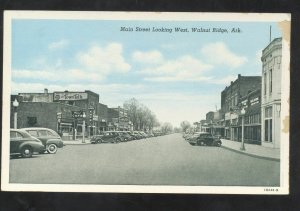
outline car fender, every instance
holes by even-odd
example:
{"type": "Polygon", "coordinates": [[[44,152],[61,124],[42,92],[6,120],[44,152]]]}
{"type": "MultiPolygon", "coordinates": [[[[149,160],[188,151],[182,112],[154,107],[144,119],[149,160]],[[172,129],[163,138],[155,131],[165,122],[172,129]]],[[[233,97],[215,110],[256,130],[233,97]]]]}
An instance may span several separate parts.
{"type": "Polygon", "coordinates": [[[63,143],[61,139],[48,139],[46,143],[46,145],[52,144],[56,144],[58,148],[59,146],[59,148],[63,147],[63,143]]]}
{"type": "Polygon", "coordinates": [[[18,145],[19,151],[25,146],[30,146],[33,150],[34,147],[28,142],[23,142],[25,143],[21,143],[19,146],[18,145]]]}
{"type": "Polygon", "coordinates": [[[23,147],[27,146],[31,147],[33,151],[38,152],[43,151],[44,148],[42,143],[32,142],[23,142],[25,143],[21,143],[18,147],[18,151],[20,151],[23,147]]]}

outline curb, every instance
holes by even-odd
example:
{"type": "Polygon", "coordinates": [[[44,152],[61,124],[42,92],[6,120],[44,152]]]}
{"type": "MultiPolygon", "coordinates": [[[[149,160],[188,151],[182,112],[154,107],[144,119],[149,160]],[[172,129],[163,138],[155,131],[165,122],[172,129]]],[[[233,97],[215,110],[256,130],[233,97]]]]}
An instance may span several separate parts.
{"type": "Polygon", "coordinates": [[[280,162],[280,159],[278,158],[265,157],[265,156],[256,155],[245,152],[235,149],[228,147],[222,145],[221,148],[222,148],[238,153],[246,155],[252,157],[262,159],[273,161],[280,162]]]}
{"type": "Polygon", "coordinates": [[[64,143],[64,146],[73,145],[73,146],[76,145],[88,145],[92,143],[66,143],[68,144],[64,143]]]}

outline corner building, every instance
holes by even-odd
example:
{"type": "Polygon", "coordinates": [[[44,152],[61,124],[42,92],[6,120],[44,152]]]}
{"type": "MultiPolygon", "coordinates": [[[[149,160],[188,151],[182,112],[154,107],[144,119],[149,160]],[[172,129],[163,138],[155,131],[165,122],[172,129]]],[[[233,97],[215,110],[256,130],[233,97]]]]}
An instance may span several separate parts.
{"type": "Polygon", "coordinates": [[[282,59],[282,38],[276,38],[262,51],[262,55],[261,59],[262,63],[262,104],[261,108],[262,118],[262,137],[261,135],[262,142],[262,146],[270,147],[275,148],[280,148],[281,121],[280,115],[281,111],[281,79],[282,71],[281,67],[282,59]]]}

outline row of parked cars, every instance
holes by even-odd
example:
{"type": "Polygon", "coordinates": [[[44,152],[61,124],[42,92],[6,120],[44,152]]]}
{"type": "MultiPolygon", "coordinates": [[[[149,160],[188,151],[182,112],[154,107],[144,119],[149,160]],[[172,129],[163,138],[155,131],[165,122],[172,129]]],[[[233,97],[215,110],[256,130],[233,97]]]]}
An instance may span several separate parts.
{"type": "Polygon", "coordinates": [[[159,136],[163,134],[160,132],[151,132],[147,133],[143,131],[106,131],[101,134],[92,136],[92,137],[90,141],[92,144],[103,143],[116,143],[125,142],[133,140],[139,140],[152,137],[159,136]]]}
{"type": "Polygon", "coordinates": [[[219,137],[216,137],[211,134],[212,133],[204,132],[195,132],[193,133],[185,133],[183,134],[183,138],[190,144],[194,146],[219,146],[219,148],[222,144],[222,143],[219,137]]]}
{"type": "Polygon", "coordinates": [[[21,155],[22,157],[27,158],[32,157],[33,153],[37,152],[41,154],[45,153],[54,154],[56,153],[58,149],[63,147],[63,142],[60,136],[54,131],[50,129],[46,128],[24,128],[20,129],[10,129],[10,154],[13,156],[17,156],[21,155]]]}

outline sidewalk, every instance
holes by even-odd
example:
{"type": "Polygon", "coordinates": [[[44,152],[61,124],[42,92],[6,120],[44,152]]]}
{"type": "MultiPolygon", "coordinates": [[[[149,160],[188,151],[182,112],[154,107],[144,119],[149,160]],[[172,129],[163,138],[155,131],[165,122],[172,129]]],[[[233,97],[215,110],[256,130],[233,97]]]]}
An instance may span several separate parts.
{"type": "Polygon", "coordinates": [[[248,155],[254,157],[270,160],[276,161],[280,161],[280,149],[271,148],[265,147],[259,145],[249,144],[244,143],[245,149],[244,151],[240,150],[241,144],[241,142],[231,141],[232,140],[221,139],[222,143],[222,147],[236,152],[248,155]]]}
{"type": "Polygon", "coordinates": [[[74,140],[65,140],[63,141],[64,145],[84,145],[91,144],[90,141],[90,139],[85,139],[85,143],[82,143],[82,139],[78,139],[74,140]]]}

